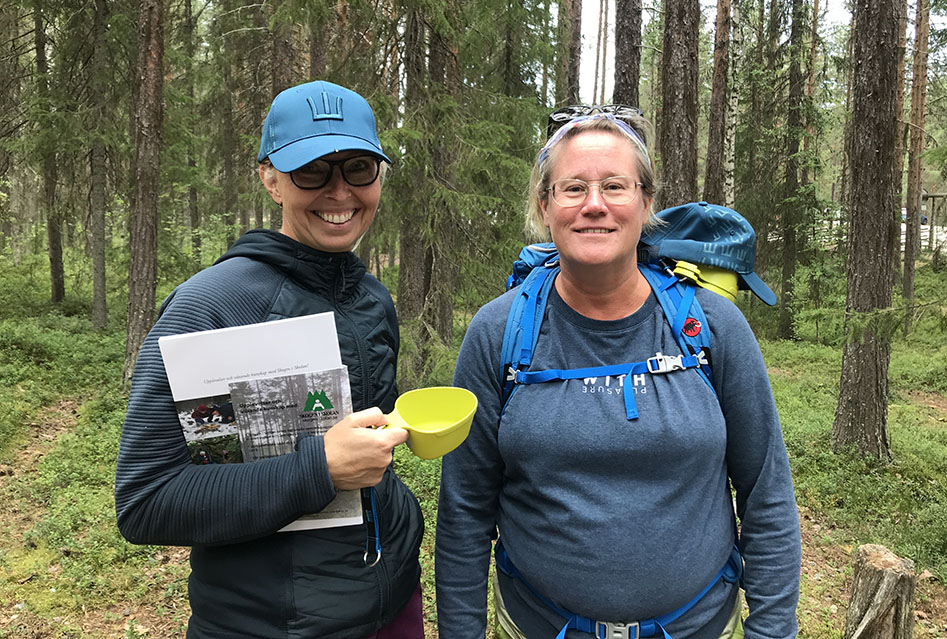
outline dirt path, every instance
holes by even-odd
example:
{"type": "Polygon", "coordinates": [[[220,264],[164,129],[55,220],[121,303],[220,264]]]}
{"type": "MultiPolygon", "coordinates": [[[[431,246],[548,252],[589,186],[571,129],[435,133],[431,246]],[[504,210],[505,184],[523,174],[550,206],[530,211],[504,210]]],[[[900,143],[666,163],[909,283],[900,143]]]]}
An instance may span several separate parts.
{"type": "MultiPolygon", "coordinates": [[[[159,595],[176,577],[166,568],[175,564],[182,565],[187,562],[187,548],[168,548],[156,555],[155,566],[141,577],[156,587],[155,597],[146,596],[144,602],[118,601],[105,608],[84,610],[82,614],[45,619],[33,613],[23,601],[0,599],[0,637],[12,639],[43,639],[84,637],[99,639],[123,639],[181,637],[179,615],[168,609],[168,599],[159,595]],[[160,598],[165,612],[156,604],[160,598]]],[[[4,513],[3,537],[0,541],[0,558],[24,548],[25,533],[39,521],[44,511],[42,506],[23,498],[18,492],[15,481],[36,473],[39,465],[59,436],[74,429],[76,423],[78,403],[65,401],[47,410],[45,423],[32,424],[27,440],[10,464],[0,466],[0,512],[4,513]]],[[[46,574],[8,575],[4,561],[0,563],[0,581],[12,578],[20,586],[40,577],[53,584],[62,567],[55,563],[48,566],[46,574]]]]}
{"type": "MultiPolygon", "coordinates": [[[[180,591],[181,571],[177,567],[186,565],[188,551],[184,548],[166,548],[156,554],[154,563],[141,578],[149,587],[142,599],[118,601],[103,609],[88,609],[78,616],[44,619],[34,614],[20,601],[0,601],[0,638],[41,639],[88,637],[106,639],[136,638],[159,639],[182,637],[181,624],[187,613],[184,596],[168,596],[165,591],[173,586],[180,591]]],[[[800,508],[803,545],[802,581],[803,591],[799,610],[800,636],[809,639],[836,639],[842,636],[856,546],[843,532],[833,528],[805,508],[800,508]]],[[[0,512],[4,512],[4,538],[0,540],[0,558],[23,544],[24,535],[40,518],[43,512],[41,505],[31,504],[16,493],[13,480],[36,472],[37,466],[61,434],[74,428],[77,405],[64,402],[51,411],[48,423],[34,425],[27,442],[9,465],[0,466],[0,512]]],[[[915,600],[917,622],[914,635],[920,639],[947,639],[947,588],[924,571],[919,576],[915,600]]],[[[0,560],[0,577],[9,581],[5,563],[0,560]]],[[[59,567],[51,564],[49,577],[54,579],[59,567]]],[[[36,575],[19,575],[16,580],[32,580],[36,575]]],[[[429,637],[437,633],[429,628],[429,637]]]]}

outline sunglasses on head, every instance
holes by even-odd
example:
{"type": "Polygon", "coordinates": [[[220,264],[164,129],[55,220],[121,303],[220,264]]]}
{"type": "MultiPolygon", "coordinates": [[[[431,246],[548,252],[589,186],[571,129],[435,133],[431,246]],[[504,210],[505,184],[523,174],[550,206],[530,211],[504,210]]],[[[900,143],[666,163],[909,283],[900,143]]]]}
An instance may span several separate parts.
{"type": "Polygon", "coordinates": [[[547,139],[566,123],[575,118],[600,113],[607,113],[619,118],[643,117],[643,112],[636,107],[622,104],[607,104],[605,105],[572,105],[560,108],[550,113],[547,119],[547,139]]]}
{"type": "Polygon", "coordinates": [[[375,182],[379,174],[381,160],[374,155],[359,155],[341,160],[334,160],[317,159],[299,168],[289,172],[292,182],[300,189],[310,190],[322,188],[328,184],[331,179],[334,168],[338,167],[344,181],[351,186],[358,187],[367,186],[375,182]]]}

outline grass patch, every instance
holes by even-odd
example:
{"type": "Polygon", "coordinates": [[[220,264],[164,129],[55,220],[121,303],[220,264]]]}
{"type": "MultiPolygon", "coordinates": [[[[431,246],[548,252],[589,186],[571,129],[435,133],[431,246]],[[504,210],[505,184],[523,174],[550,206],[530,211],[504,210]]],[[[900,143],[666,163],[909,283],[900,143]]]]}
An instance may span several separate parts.
{"type": "MultiPolygon", "coordinates": [[[[0,598],[15,607],[8,630],[0,630],[0,637],[42,636],[55,630],[55,636],[83,638],[105,636],[101,630],[85,629],[87,611],[107,609],[117,601],[156,602],[156,584],[180,584],[166,594],[177,610],[185,596],[186,565],[159,565],[159,548],[131,546],[121,538],[115,524],[113,488],[115,462],[126,402],[121,386],[121,369],[124,356],[124,333],[116,327],[98,334],[92,330],[87,302],[69,299],[55,307],[48,302],[48,278],[44,283],[35,264],[28,259],[19,269],[0,259],[0,462],[16,474],[4,480],[0,503],[5,512],[0,550],[0,598]]],[[[122,611],[111,614],[123,621],[122,611]]],[[[113,306],[112,317],[121,313],[113,306]]]]}
{"type": "Polygon", "coordinates": [[[434,578],[434,546],[440,476],[440,459],[422,460],[411,453],[406,446],[400,446],[396,449],[394,465],[396,472],[417,497],[424,517],[424,534],[420,553],[421,579],[425,623],[430,627],[436,626],[435,587],[434,578]]]}
{"type": "Polygon", "coordinates": [[[891,365],[892,401],[889,406],[888,425],[894,462],[882,463],[863,458],[853,452],[833,453],[831,434],[837,400],[841,355],[833,349],[782,342],[763,342],[763,349],[771,374],[771,382],[779,409],[799,503],[821,513],[837,526],[847,529],[862,543],[880,543],[928,568],[947,582],[947,428],[943,425],[944,413],[901,400],[900,392],[912,388],[905,379],[928,375],[927,369],[906,371],[901,366],[917,359],[916,355],[899,354],[912,349],[909,343],[896,343],[891,365]]]}

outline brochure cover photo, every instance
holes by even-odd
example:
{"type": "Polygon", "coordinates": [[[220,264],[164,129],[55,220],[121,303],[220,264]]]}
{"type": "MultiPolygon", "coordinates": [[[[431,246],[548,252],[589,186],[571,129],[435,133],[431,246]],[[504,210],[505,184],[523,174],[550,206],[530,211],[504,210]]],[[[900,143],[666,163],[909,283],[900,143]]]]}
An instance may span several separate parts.
{"type": "MultiPolygon", "coordinates": [[[[299,438],[308,435],[322,435],[338,421],[352,412],[351,398],[347,368],[343,366],[335,369],[280,377],[262,378],[231,383],[231,397],[237,413],[237,427],[243,459],[249,461],[276,456],[293,451],[299,438]]],[[[336,498],[318,513],[307,515],[282,530],[294,530],[332,525],[351,525],[362,523],[360,490],[338,491],[336,498]]]]}

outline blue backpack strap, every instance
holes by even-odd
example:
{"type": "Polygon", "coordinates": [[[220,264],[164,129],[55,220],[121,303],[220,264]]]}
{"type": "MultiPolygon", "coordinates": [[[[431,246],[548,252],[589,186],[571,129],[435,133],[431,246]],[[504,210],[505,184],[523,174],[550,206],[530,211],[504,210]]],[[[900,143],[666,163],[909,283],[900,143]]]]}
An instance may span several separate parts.
{"type": "Polygon", "coordinates": [[[501,350],[501,359],[500,380],[502,391],[502,413],[515,389],[515,379],[516,371],[522,371],[529,367],[538,337],[548,298],[549,292],[560,269],[556,266],[533,268],[519,286],[519,292],[515,298],[507,318],[501,350]]]}
{"type": "Polygon", "coordinates": [[[506,290],[521,285],[529,274],[538,267],[546,265],[553,266],[558,263],[558,251],[554,244],[550,243],[539,243],[527,245],[522,248],[517,259],[513,264],[512,271],[507,281],[506,290]]]}
{"type": "MultiPolygon", "coordinates": [[[[639,269],[651,287],[664,312],[676,341],[685,355],[699,355],[702,351],[706,360],[710,351],[711,336],[706,317],[696,297],[696,286],[679,280],[673,273],[654,263],[639,264],[639,269]]],[[[697,367],[697,372],[714,392],[711,365],[697,367]]]]}
{"type": "MultiPolygon", "coordinates": [[[[514,300],[507,318],[501,350],[500,375],[502,414],[518,384],[614,375],[631,375],[643,373],[663,373],[693,367],[713,391],[709,361],[710,331],[703,328],[707,326],[706,318],[695,296],[696,287],[682,282],[668,270],[652,263],[639,264],[639,268],[651,287],[662,308],[683,354],[680,358],[658,354],[647,361],[569,370],[552,369],[528,373],[548,299],[549,293],[559,269],[554,244],[541,244],[524,247],[507,284],[519,285],[519,292],[514,300]]],[[[638,415],[633,393],[623,393],[627,420],[637,419],[638,415]]]]}
{"type": "MultiPolygon", "coordinates": [[[[591,378],[603,376],[631,376],[644,373],[661,374],[691,368],[699,370],[701,366],[707,366],[708,362],[701,352],[696,355],[666,356],[659,352],[647,361],[571,369],[547,369],[539,371],[513,370],[510,383],[515,385],[522,384],[542,383],[554,380],[565,380],[591,378]]],[[[629,421],[639,418],[633,392],[623,392],[626,415],[629,421]]]]}

